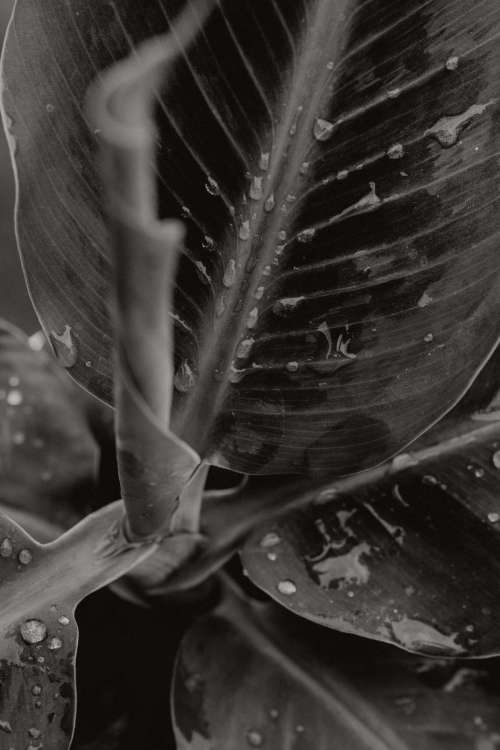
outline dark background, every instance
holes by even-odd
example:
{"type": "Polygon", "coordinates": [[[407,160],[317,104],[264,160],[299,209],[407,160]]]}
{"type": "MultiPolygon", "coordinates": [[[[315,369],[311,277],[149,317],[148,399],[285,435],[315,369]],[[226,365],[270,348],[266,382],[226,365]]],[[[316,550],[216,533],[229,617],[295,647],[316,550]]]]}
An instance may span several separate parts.
{"type": "MultiPolygon", "coordinates": [[[[14,181],[8,149],[2,127],[0,133],[0,317],[5,319],[17,325],[28,333],[32,333],[38,327],[26,289],[15,242],[13,214],[14,210],[14,181]]],[[[2,42],[13,4],[13,0],[0,0],[0,38],[2,42]]]]}

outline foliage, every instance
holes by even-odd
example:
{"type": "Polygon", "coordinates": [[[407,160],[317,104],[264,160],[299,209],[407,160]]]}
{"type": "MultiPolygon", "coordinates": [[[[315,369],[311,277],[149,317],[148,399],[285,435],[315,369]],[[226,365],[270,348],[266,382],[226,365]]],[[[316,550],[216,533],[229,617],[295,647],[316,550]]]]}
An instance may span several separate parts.
{"type": "MultiPolygon", "coordinates": [[[[29,339],[6,324],[0,329],[0,492],[0,750],[30,742],[30,750],[80,748],[163,748],[173,742],[164,707],[156,700],[154,717],[143,705],[156,676],[166,703],[171,677],[173,729],[178,749],[292,748],[494,749],[500,741],[498,661],[459,661],[500,654],[498,623],[500,431],[498,356],[499,272],[496,260],[499,225],[498,40],[500,12],[497,1],[321,0],[160,0],[105,2],[18,0],[3,56],[3,112],[18,180],[17,233],[28,286],[45,335],[29,339]],[[85,597],[110,583],[121,615],[108,637],[110,665],[93,734],[75,720],[76,608],[85,597]],[[119,671],[130,661],[144,694],[127,703],[119,671]],[[142,635],[132,642],[116,632],[129,625],[142,635]]],[[[91,600],[80,607],[87,639],[92,637],[91,600]]],[[[83,718],[94,698],[82,680],[83,718]]]]}

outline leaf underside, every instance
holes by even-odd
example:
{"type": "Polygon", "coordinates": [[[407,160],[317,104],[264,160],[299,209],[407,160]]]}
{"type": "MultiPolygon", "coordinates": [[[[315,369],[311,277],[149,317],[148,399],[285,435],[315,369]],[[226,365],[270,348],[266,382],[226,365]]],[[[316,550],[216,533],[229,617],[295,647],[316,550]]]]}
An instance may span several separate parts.
{"type": "MultiPolygon", "coordinates": [[[[243,562],[251,579],[279,602],[296,613],[326,626],[395,644],[409,650],[430,655],[486,656],[500,653],[499,607],[500,505],[500,401],[498,394],[488,408],[464,415],[462,404],[414,446],[411,453],[396,457],[390,465],[330,485],[309,494],[310,504],[281,519],[263,524],[243,548],[243,562]]],[[[498,384],[498,356],[484,372],[489,377],[495,369],[498,384]]],[[[301,497],[291,489],[288,504],[301,497]]]]}
{"type": "Polygon", "coordinates": [[[461,664],[453,660],[426,660],[386,646],[314,628],[275,611],[270,606],[254,605],[235,608],[227,605],[198,624],[187,634],[179,652],[174,689],[173,709],[178,750],[245,750],[249,747],[292,748],[296,750],[437,750],[492,750],[497,744],[499,735],[498,694],[498,660],[461,664]]]}
{"type": "MultiPolygon", "coordinates": [[[[159,217],[182,217],[189,231],[176,283],[175,319],[177,383],[173,430],[213,463],[252,473],[332,470],[343,474],[384,460],[423,431],[456,402],[495,346],[499,308],[497,242],[499,226],[498,125],[500,7],[496,0],[402,0],[396,3],[355,0],[265,0],[220,0],[189,51],[181,50],[157,102],[159,217]]],[[[95,2],[52,0],[18,0],[4,59],[4,103],[20,181],[18,232],[31,293],[46,331],[76,379],[105,400],[111,400],[110,270],[101,192],[95,166],[96,139],[81,108],[87,87],[99,72],[134,49],[141,40],[166,30],[183,3],[171,0],[95,2]]]]}

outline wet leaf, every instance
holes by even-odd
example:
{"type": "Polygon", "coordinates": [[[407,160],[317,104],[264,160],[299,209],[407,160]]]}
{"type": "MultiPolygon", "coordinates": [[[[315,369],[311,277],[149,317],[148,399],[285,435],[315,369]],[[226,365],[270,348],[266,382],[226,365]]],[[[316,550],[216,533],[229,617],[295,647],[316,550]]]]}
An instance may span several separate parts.
{"type": "MultiPolygon", "coordinates": [[[[420,0],[395,3],[313,0],[302,3],[220,0],[192,46],[179,52],[157,100],[159,217],[183,217],[189,231],[177,278],[175,303],[176,379],[173,431],[212,463],[252,473],[335,470],[338,474],[373,465],[401,449],[455,403],[492,350],[497,338],[498,294],[497,234],[499,229],[498,126],[500,8],[496,0],[420,0]]],[[[95,164],[96,136],[83,114],[84,93],[97,74],[153,34],[166,31],[183,3],[178,0],[112,3],[18,0],[4,59],[6,117],[20,182],[18,224],[21,248],[35,305],[60,359],[87,388],[110,401],[112,388],[111,331],[107,307],[110,287],[110,268],[102,196],[95,164]]],[[[195,16],[205,4],[189,3],[195,16]]]]}
{"type": "Polygon", "coordinates": [[[0,516],[0,597],[2,604],[0,615],[0,733],[0,747],[27,747],[30,741],[33,748],[48,747],[54,750],[67,750],[73,733],[75,705],[75,663],[78,633],[75,618],[75,607],[86,596],[114,580],[155,552],[155,545],[131,545],[122,537],[123,504],[115,503],[88,517],[54,542],[44,545],[38,543],[5,515],[0,516]]]}
{"type": "Polygon", "coordinates": [[[465,663],[454,660],[426,660],[382,644],[366,641],[318,628],[276,611],[273,605],[226,603],[217,612],[194,626],[185,638],[179,653],[174,688],[173,708],[178,750],[247,750],[252,747],[327,750],[338,747],[356,750],[492,750],[498,745],[500,726],[498,708],[498,680],[500,666],[498,660],[465,663]]]}
{"type": "Polygon", "coordinates": [[[66,528],[77,522],[96,502],[99,448],[90,426],[86,396],[75,385],[46,352],[33,350],[25,334],[5,323],[0,322],[0,499],[3,506],[11,506],[14,512],[27,512],[59,527],[66,528]]]}
{"type": "MultiPolygon", "coordinates": [[[[463,404],[407,453],[396,457],[390,464],[310,490],[288,488],[289,498],[282,505],[304,506],[283,518],[265,522],[244,547],[243,562],[252,580],[287,608],[325,626],[389,642],[420,653],[469,656],[500,653],[498,591],[500,548],[500,413],[496,396],[488,407],[471,414],[463,404]]],[[[498,384],[498,356],[493,362],[498,384]]]]}

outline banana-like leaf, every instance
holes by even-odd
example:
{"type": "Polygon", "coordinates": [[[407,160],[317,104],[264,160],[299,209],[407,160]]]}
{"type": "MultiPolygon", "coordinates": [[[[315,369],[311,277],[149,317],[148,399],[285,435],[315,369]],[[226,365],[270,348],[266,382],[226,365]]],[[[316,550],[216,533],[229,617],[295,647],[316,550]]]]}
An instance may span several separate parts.
{"type": "Polygon", "coordinates": [[[0,321],[0,503],[16,512],[29,513],[60,528],[68,528],[91,510],[97,499],[97,480],[99,460],[99,447],[89,424],[88,399],[46,352],[34,350],[23,333],[6,323],[0,321]]]}
{"type": "MultiPolygon", "coordinates": [[[[289,488],[289,497],[281,506],[310,503],[283,518],[264,523],[245,545],[242,558],[248,574],[257,585],[294,612],[322,625],[389,642],[419,653],[447,655],[478,656],[500,654],[500,563],[500,397],[495,397],[487,409],[466,413],[474,399],[458,408],[415,445],[412,453],[399,455],[389,464],[318,489],[289,488]]],[[[480,384],[483,388],[498,377],[497,356],[480,384]]]]}
{"type": "Polygon", "coordinates": [[[237,605],[232,602],[192,628],[180,649],[174,685],[173,708],[178,750],[246,750],[253,748],[309,750],[492,750],[497,747],[500,729],[498,681],[500,663],[497,659],[464,665],[452,660],[440,661],[423,659],[388,646],[333,633],[310,625],[300,624],[296,618],[277,616],[272,605],[255,604],[237,605]]]}
{"type": "Polygon", "coordinates": [[[53,750],[68,750],[73,732],[75,704],[75,664],[78,634],[74,609],[84,597],[114,580],[155,552],[156,545],[131,545],[122,535],[123,503],[114,503],[89,516],[54,542],[44,545],[38,543],[5,515],[0,516],[0,748],[20,747],[49,748],[53,750]]]}
{"type": "MultiPolygon", "coordinates": [[[[378,463],[415,438],[456,402],[491,352],[497,338],[500,301],[496,256],[500,223],[498,154],[500,147],[498,120],[500,8],[496,0],[403,0],[397,3],[355,0],[213,0],[213,11],[188,49],[180,48],[156,101],[158,218],[181,217],[188,227],[186,246],[177,277],[174,310],[177,378],[172,429],[205,459],[245,472],[269,473],[334,470],[341,474],[378,463]]],[[[190,0],[96,1],[18,0],[4,56],[4,108],[19,181],[18,234],[31,293],[42,322],[62,361],[85,387],[109,402],[112,390],[111,331],[106,302],[110,291],[110,266],[101,190],[95,164],[96,136],[86,119],[83,104],[88,86],[101,71],[136,49],[144,39],[172,28],[177,13],[186,6],[199,18],[210,2],[190,0]]]]}

